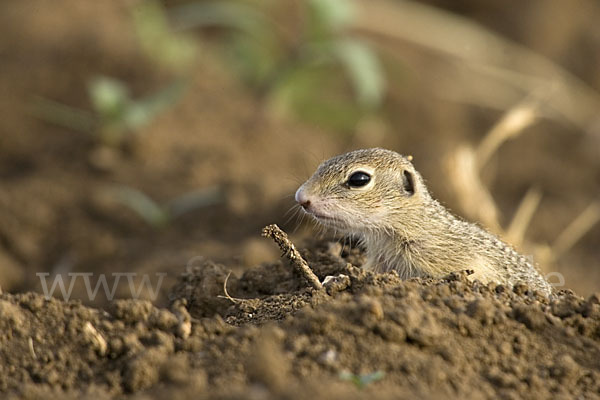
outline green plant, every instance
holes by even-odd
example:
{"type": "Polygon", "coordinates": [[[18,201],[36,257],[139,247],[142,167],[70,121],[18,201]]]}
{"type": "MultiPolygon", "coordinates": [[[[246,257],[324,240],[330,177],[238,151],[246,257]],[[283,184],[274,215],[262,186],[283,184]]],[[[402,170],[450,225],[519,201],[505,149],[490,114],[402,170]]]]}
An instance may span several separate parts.
{"type": "Polygon", "coordinates": [[[170,26],[167,15],[162,5],[157,1],[150,1],[146,0],[138,4],[133,10],[133,21],[135,30],[142,50],[154,61],[159,65],[177,73],[185,72],[192,65],[197,53],[198,47],[192,37],[181,32],[174,32],[170,26]]]}
{"type": "Polygon", "coordinates": [[[100,143],[111,146],[120,146],[132,135],[148,124],[161,112],[176,102],[182,93],[184,86],[183,81],[177,81],[148,96],[136,99],[132,98],[126,85],[122,82],[115,79],[103,76],[91,78],[88,85],[88,94],[92,108],[91,111],[75,108],[55,101],[42,98],[37,99],[35,106],[35,114],[45,120],[76,130],[91,133],[100,143]]]}
{"type": "Polygon", "coordinates": [[[378,57],[366,43],[348,33],[347,28],[354,15],[352,4],[349,0],[308,0],[302,3],[301,25],[294,33],[285,28],[269,8],[268,3],[237,0],[190,2],[170,9],[169,14],[175,26],[182,29],[201,28],[212,31],[218,30],[222,50],[236,74],[260,95],[266,97],[275,110],[292,113],[302,118],[342,129],[352,127],[362,116],[373,111],[381,103],[385,87],[385,81],[378,57]]]}
{"type": "Polygon", "coordinates": [[[355,386],[361,389],[374,382],[381,380],[386,374],[382,371],[377,371],[370,374],[360,375],[344,371],[339,374],[339,378],[343,380],[352,382],[355,386]]]}
{"type": "MultiPolygon", "coordinates": [[[[184,79],[179,78],[148,96],[133,98],[125,82],[106,76],[95,76],[88,80],[87,89],[91,110],[85,110],[69,106],[53,100],[38,98],[35,104],[35,113],[43,119],[72,129],[92,134],[100,143],[111,146],[120,146],[129,139],[131,135],[139,131],[163,111],[174,104],[180,97],[185,87],[184,79]]],[[[160,67],[164,67],[174,72],[179,76],[189,68],[197,53],[197,44],[187,35],[171,31],[167,17],[159,1],[143,1],[132,9],[133,25],[142,50],[160,67]]]]}
{"type": "Polygon", "coordinates": [[[117,186],[119,187],[109,188],[107,194],[111,199],[125,206],[135,213],[147,224],[155,228],[162,228],[181,216],[197,209],[216,204],[222,201],[223,193],[218,187],[210,187],[183,194],[162,204],[158,203],[145,193],[131,187],[125,186],[117,186]]]}

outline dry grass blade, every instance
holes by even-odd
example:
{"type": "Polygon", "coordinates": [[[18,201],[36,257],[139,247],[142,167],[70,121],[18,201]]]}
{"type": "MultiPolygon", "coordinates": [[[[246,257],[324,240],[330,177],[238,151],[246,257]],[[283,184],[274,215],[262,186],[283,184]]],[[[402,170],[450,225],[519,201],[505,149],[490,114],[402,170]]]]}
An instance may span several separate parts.
{"type": "Polygon", "coordinates": [[[497,232],[502,232],[499,222],[499,211],[491,195],[480,179],[476,156],[475,152],[471,147],[462,145],[458,147],[447,156],[445,164],[450,183],[462,210],[468,218],[480,221],[491,230],[497,232]]]}
{"type": "Polygon", "coordinates": [[[290,261],[293,266],[305,277],[314,289],[321,290],[323,287],[318,278],[313,272],[306,261],[302,257],[294,245],[289,239],[286,233],[279,228],[276,224],[272,224],[263,228],[262,232],[262,236],[272,238],[277,244],[290,261]]]}
{"type": "Polygon", "coordinates": [[[506,232],[505,238],[509,242],[518,247],[523,243],[525,233],[530,224],[533,215],[538,207],[542,197],[541,191],[537,188],[530,188],[523,198],[506,232]]]}
{"type": "Polygon", "coordinates": [[[353,22],[353,29],[368,36],[379,38],[378,42],[392,45],[396,42],[412,44],[426,50],[435,52],[448,59],[448,63],[464,73],[453,84],[456,92],[472,91],[504,102],[504,106],[496,104],[505,109],[519,95],[540,89],[549,88],[554,90],[547,102],[548,107],[556,111],[559,115],[589,133],[598,120],[597,111],[600,107],[600,96],[597,91],[563,68],[549,59],[523,46],[517,44],[470,20],[435,7],[413,1],[357,0],[358,16],[353,22]],[[495,90],[482,93],[479,89],[484,81],[486,88],[495,85],[500,78],[502,85],[496,85],[496,88],[511,88],[502,99],[496,96],[495,90]]]}
{"type": "Polygon", "coordinates": [[[231,274],[231,271],[229,271],[224,281],[223,286],[224,296],[218,295],[220,296],[216,296],[220,298],[225,298],[229,300],[233,303],[235,304],[239,301],[241,301],[244,299],[237,299],[230,296],[227,290],[227,283],[229,278],[231,274]]]}
{"type": "MultiPolygon", "coordinates": [[[[539,107],[539,97],[532,94],[506,112],[503,116],[490,130],[475,150],[468,146],[460,146],[446,158],[446,165],[452,186],[462,208],[468,217],[481,221],[492,230],[498,233],[504,232],[499,223],[499,210],[492,196],[481,180],[480,175],[482,169],[493,155],[504,142],[521,134],[526,127],[530,125],[537,119],[539,107]]],[[[532,210],[528,208],[523,209],[521,214],[515,215],[520,219],[512,221],[518,223],[509,229],[509,236],[512,243],[520,243],[523,238],[523,234],[529,223],[531,216],[537,205],[532,210]]],[[[521,204],[530,207],[534,204],[521,204]]]]}
{"type": "Polygon", "coordinates": [[[504,115],[492,128],[486,135],[478,147],[476,153],[477,169],[479,170],[484,167],[491,157],[504,142],[521,134],[523,130],[532,124],[537,118],[538,103],[532,100],[524,100],[524,101],[507,111],[504,115]]]}
{"type": "Polygon", "coordinates": [[[558,259],[573,247],[596,223],[600,221],[600,202],[596,201],[591,203],[558,237],[554,242],[552,246],[552,255],[554,260],[558,259]]]}

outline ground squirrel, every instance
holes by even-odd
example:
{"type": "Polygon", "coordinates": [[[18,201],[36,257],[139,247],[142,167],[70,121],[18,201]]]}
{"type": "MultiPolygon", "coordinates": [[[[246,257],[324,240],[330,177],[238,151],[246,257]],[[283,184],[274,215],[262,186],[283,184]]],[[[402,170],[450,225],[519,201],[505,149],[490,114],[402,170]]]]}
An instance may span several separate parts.
{"type": "Polygon", "coordinates": [[[522,282],[546,295],[552,294],[552,287],[527,259],[497,237],[476,225],[459,219],[431,197],[421,175],[415,169],[409,158],[389,150],[375,148],[354,151],[334,157],[322,163],[314,174],[296,191],[295,198],[305,211],[320,223],[343,233],[357,237],[365,245],[367,260],[365,266],[380,272],[395,270],[404,278],[423,276],[439,277],[454,271],[469,269],[475,270],[473,277],[483,282],[493,282],[511,285],[522,282]]]}

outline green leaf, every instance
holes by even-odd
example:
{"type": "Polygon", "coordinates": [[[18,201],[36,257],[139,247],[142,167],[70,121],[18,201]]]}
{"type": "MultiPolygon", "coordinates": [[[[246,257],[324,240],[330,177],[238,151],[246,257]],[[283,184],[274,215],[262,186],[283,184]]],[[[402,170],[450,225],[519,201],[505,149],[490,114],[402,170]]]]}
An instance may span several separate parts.
{"type": "Polygon", "coordinates": [[[196,55],[197,48],[194,40],[190,37],[181,33],[173,32],[170,28],[166,12],[158,1],[143,1],[134,9],[133,16],[135,29],[142,48],[148,55],[158,62],[176,71],[186,67],[191,64],[196,55]]]}
{"type": "Polygon", "coordinates": [[[313,32],[316,36],[320,36],[330,34],[340,30],[349,24],[354,17],[355,11],[352,1],[348,0],[309,0],[308,4],[311,17],[313,32]]]}
{"type": "Polygon", "coordinates": [[[200,28],[223,28],[225,43],[223,49],[226,56],[230,58],[228,63],[242,79],[251,86],[260,87],[271,75],[281,61],[280,57],[283,50],[280,41],[282,37],[282,29],[262,11],[263,6],[246,4],[240,1],[221,0],[220,1],[193,2],[171,8],[169,14],[174,25],[181,29],[200,28]]]}
{"type": "Polygon", "coordinates": [[[349,93],[347,80],[343,74],[339,74],[339,67],[330,61],[326,64],[307,65],[289,71],[287,75],[279,81],[277,86],[271,93],[271,106],[274,111],[285,115],[291,112],[297,117],[305,121],[339,131],[351,131],[357,122],[365,113],[349,93]]]}
{"type": "Polygon", "coordinates": [[[358,102],[363,106],[370,108],[378,106],[382,100],[385,84],[382,70],[377,57],[371,49],[365,44],[355,39],[341,39],[331,43],[331,50],[340,61],[345,68],[355,90],[358,102]]]}
{"type": "Polygon", "coordinates": [[[111,194],[115,200],[132,210],[148,224],[156,228],[166,225],[170,219],[169,213],[146,194],[136,189],[125,186],[121,186],[111,190],[111,194]]]}
{"type": "Polygon", "coordinates": [[[88,90],[91,102],[95,112],[105,119],[114,119],[121,115],[126,105],[129,101],[129,93],[127,87],[122,83],[115,79],[103,76],[99,76],[92,79],[88,86],[88,90]]]}
{"type": "Polygon", "coordinates": [[[65,104],[48,99],[39,97],[34,99],[32,113],[37,117],[48,122],[81,132],[91,133],[96,125],[97,120],[93,114],[85,110],[72,107],[65,104]]]}
{"type": "Polygon", "coordinates": [[[180,97],[185,86],[183,81],[176,81],[155,93],[150,96],[137,100],[132,101],[124,107],[123,118],[123,125],[134,131],[142,127],[150,122],[161,112],[176,102],[180,97]]]}
{"type": "Polygon", "coordinates": [[[246,36],[239,34],[232,37],[227,51],[227,55],[230,59],[230,65],[245,82],[251,86],[258,87],[268,80],[279,66],[277,57],[278,53],[277,47],[266,37],[260,39],[255,37],[246,36]]]}
{"type": "Polygon", "coordinates": [[[364,375],[363,374],[360,378],[361,386],[363,387],[374,382],[381,380],[385,375],[386,374],[382,371],[377,371],[370,374],[364,375]]]}
{"type": "Polygon", "coordinates": [[[273,23],[265,17],[264,13],[258,11],[258,9],[239,2],[225,1],[221,1],[199,2],[189,3],[174,7],[169,11],[169,15],[175,26],[179,29],[187,29],[211,27],[220,27],[239,30],[253,35],[259,31],[274,29],[273,23]]]}
{"type": "Polygon", "coordinates": [[[358,375],[347,371],[343,371],[339,373],[339,378],[343,380],[352,382],[354,385],[360,389],[362,389],[369,384],[381,380],[386,374],[382,371],[377,371],[370,374],[362,375],[358,375]]]}
{"type": "Polygon", "coordinates": [[[216,204],[223,200],[223,194],[219,187],[208,187],[187,193],[168,202],[165,208],[168,210],[172,218],[176,218],[187,213],[195,210],[201,208],[216,204]]]}

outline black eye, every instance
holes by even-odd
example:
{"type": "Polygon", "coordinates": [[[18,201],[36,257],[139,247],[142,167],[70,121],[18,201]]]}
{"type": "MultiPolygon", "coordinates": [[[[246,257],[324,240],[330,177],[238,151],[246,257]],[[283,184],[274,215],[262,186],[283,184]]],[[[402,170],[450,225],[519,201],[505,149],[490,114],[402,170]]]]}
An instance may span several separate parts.
{"type": "Polygon", "coordinates": [[[366,173],[361,171],[357,171],[352,174],[348,179],[347,183],[349,187],[360,187],[364,186],[369,183],[371,179],[370,175],[366,173]]]}

